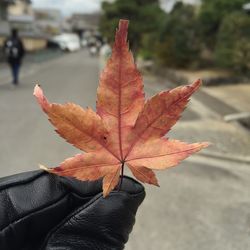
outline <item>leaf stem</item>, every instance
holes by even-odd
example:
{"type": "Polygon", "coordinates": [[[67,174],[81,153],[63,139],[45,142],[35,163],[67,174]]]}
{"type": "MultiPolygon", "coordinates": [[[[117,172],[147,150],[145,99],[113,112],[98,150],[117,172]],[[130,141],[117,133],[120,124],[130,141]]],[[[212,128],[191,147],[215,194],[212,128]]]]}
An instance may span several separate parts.
{"type": "Polygon", "coordinates": [[[120,181],[118,189],[118,191],[120,191],[122,187],[124,172],[124,163],[123,161],[121,168],[121,172],[120,181]]]}

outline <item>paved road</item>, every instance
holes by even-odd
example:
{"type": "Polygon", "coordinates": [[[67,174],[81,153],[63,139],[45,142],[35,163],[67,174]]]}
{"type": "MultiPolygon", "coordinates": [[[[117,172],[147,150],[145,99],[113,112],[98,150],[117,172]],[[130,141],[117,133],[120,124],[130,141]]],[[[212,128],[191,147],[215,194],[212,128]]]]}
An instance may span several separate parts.
{"type": "Polygon", "coordinates": [[[58,164],[63,158],[75,153],[74,148],[68,145],[53,131],[52,127],[48,122],[46,116],[42,113],[33,96],[33,90],[35,83],[40,83],[44,89],[46,94],[51,101],[63,103],[69,101],[75,102],[83,106],[94,106],[96,91],[98,80],[97,76],[98,72],[98,65],[96,59],[86,58],[86,54],[82,53],[75,53],[77,54],[67,55],[58,59],[36,67],[33,73],[21,79],[21,86],[16,89],[12,89],[10,84],[0,84],[0,122],[1,126],[0,135],[1,140],[0,147],[0,152],[1,166],[0,175],[6,175],[29,169],[36,169],[38,163],[43,163],[49,165],[58,164]]]}
{"type": "MultiPolygon", "coordinates": [[[[179,167],[158,174],[160,181],[161,188],[147,187],[147,196],[138,213],[137,222],[126,248],[128,250],[150,250],[154,249],[167,250],[241,250],[250,249],[250,170],[248,165],[231,162],[219,161],[197,156],[185,162],[179,167]]],[[[78,53],[70,54],[44,64],[37,65],[32,71],[22,78],[22,85],[18,89],[13,89],[5,82],[0,82],[0,159],[1,163],[0,176],[3,176],[37,168],[38,162],[47,165],[55,165],[65,158],[79,152],[62,140],[53,130],[46,117],[41,111],[32,95],[34,84],[40,83],[49,99],[55,102],[62,102],[72,101],[81,105],[94,107],[95,103],[96,88],[98,83],[98,59],[89,57],[85,51],[78,53]]],[[[208,110],[200,103],[194,100],[191,104],[189,112],[185,116],[183,121],[177,128],[175,134],[193,141],[210,135],[203,132],[216,128],[213,124],[220,123],[214,114],[208,110]],[[185,136],[190,130],[198,137],[190,135],[185,136]],[[206,119],[205,126],[203,119],[205,115],[206,119]]],[[[146,86],[147,95],[151,95],[166,87],[154,84],[147,77],[146,86]]],[[[221,129],[225,132],[225,126],[221,129]]]]}

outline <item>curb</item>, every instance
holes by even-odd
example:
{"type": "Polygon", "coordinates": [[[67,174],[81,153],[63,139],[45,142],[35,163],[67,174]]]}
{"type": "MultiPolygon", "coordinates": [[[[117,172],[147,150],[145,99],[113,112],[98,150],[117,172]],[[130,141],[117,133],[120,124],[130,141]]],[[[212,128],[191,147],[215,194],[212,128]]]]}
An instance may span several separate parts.
{"type": "Polygon", "coordinates": [[[212,151],[208,152],[201,152],[198,154],[205,157],[209,157],[214,158],[221,160],[230,161],[241,163],[246,163],[250,164],[250,158],[249,156],[245,156],[233,155],[231,154],[230,156],[228,155],[215,152],[211,152],[212,151]]]}
{"type": "MultiPolygon", "coordinates": [[[[229,105],[218,98],[206,92],[206,90],[202,88],[200,88],[193,98],[197,100],[199,102],[206,106],[208,110],[219,116],[224,119],[224,118],[226,115],[230,115],[236,113],[238,113],[243,112],[229,105]],[[209,102],[209,105],[207,105],[207,102],[209,102]],[[217,108],[220,107],[219,109],[217,108]]],[[[240,120],[233,121],[233,123],[240,128],[248,132],[249,132],[250,126],[249,128],[243,124],[240,120]]],[[[175,87],[179,86],[171,82],[171,79],[165,78],[170,81],[171,85],[171,86],[175,87]]],[[[250,160],[250,158],[246,158],[248,159],[249,162],[250,160]]],[[[207,87],[206,85],[205,88],[207,87]]]]}

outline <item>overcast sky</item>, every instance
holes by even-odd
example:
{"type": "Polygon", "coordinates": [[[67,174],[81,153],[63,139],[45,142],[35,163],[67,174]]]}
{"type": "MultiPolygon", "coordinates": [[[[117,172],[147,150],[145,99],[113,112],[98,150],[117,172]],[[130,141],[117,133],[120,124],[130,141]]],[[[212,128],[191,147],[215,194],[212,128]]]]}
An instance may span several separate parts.
{"type": "MultiPolygon", "coordinates": [[[[60,9],[63,13],[65,15],[69,15],[73,12],[82,12],[89,13],[97,11],[101,10],[100,9],[101,4],[102,0],[34,0],[33,1],[32,0],[34,7],[51,8],[55,8],[60,9]]],[[[175,0],[160,0],[163,4],[164,8],[168,9],[171,8],[172,4],[175,0]]],[[[184,2],[191,3],[199,1],[200,0],[183,0],[184,2]]]]}
{"type": "Polygon", "coordinates": [[[59,9],[64,13],[62,14],[68,15],[72,13],[73,12],[82,12],[89,13],[94,12],[100,10],[101,2],[103,0],[34,0],[32,1],[34,7],[51,8],[55,8],[59,9]]]}

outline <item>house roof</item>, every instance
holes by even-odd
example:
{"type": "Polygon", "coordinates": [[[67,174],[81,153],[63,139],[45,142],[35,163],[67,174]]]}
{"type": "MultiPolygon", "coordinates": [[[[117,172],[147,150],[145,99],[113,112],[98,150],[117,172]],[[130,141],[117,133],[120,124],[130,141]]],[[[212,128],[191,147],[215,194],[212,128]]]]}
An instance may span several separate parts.
{"type": "Polygon", "coordinates": [[[14,3],[15,3],[15,0],[3,0],[3,2],[7,3],[11,3],[9,4],[14,3]]]}
{"type": "Polygon", "coordinates": [[[34,17],[29,15],[9,15],[8,17],[8,21],[13,22],[18,22],[29,23],[34,21],[34,17]]]}
{"type": "MultiPolygon", "coordinates": [[[[34,31],[19,31],[20,37],[25,38],[43,39],[48,39],[49,37],[49,36],[40,32],[39,33],[34,31]]],[[[0,37],[8,37],[10,34],[11,27],[7,26],[4,26],[0,25],[0,37]]]]}
{"type": "MultiPolygon", "coordinates": [[[[12,4],[16,3],[16,0],[2,0],[7,3],[12,4]]],[[[33,3],[32,2],[31,0],[21,0],[27,2],[29,4],[33,3]]]]}

